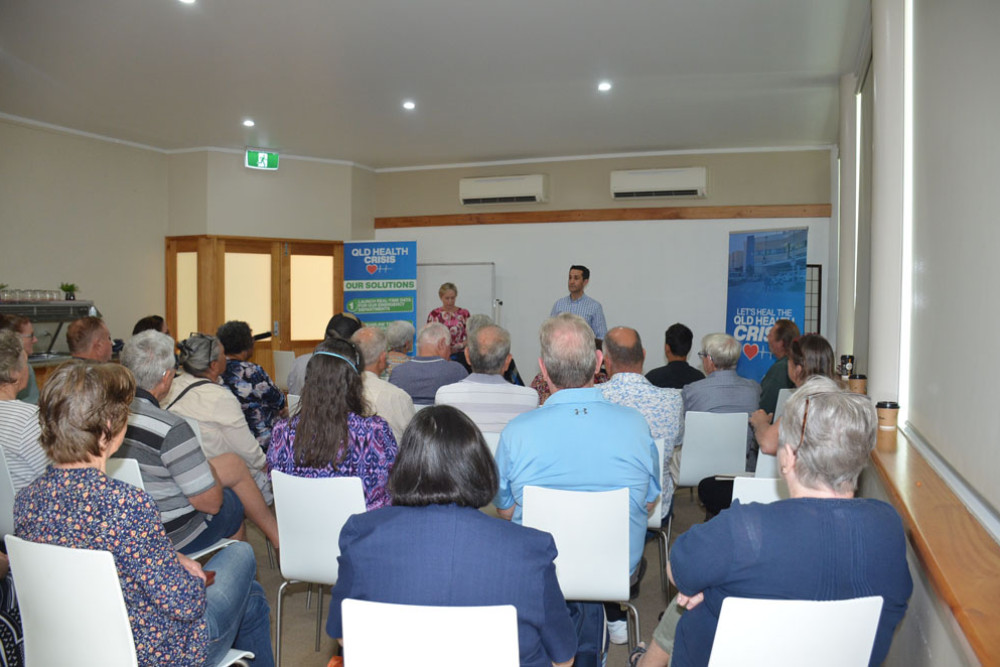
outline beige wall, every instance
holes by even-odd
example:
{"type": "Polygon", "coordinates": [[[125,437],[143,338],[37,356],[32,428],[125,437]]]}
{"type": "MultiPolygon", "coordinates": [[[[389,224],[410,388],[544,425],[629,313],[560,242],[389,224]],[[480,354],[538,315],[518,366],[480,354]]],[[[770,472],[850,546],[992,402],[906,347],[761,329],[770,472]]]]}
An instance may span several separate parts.
{"type": "Polygon", "coordinates": [[[157,152],[0,121],[0,230],[0,281],[21,288],[57,289],[61,282],[76,282],[80,287],[79,298],[94,301],[105,316],[113,337],[127,337],[137,318],[164,310],[164,237],[167,227],[168,195],[168,169],[166,156],[157,152]]]}
{"type": "Polygon", "coordinates": [[[479,167],[467,167],[378,173],[375,216],[383,217],[538,210],[556,210],[636,207],[807,204],[831,203],[830,182],[830,154],[828,150],[809,150],[715,154],[679,155],[579,160],[479,167]],[[704,199],[644,200],[633,202],[615,201],[610,194],[610,174],[611,170],[683,167],[704,166],[708,168],[708,197],[704,199]],[[459,203],[458,182],[459,178],[541,173],[548,174],[549,200],[546,204],[499,206],[464,206],[459,203]]]}
{"type": "Polygon", "coordinates": [[[174,236],[205,234],[208,228],[207,215],[208,187],[208,153],[204,151],[176,154],[168,156],[168,226],[167,235],[174,236]]]}
{"type": "Polygon", "coordinates": [[[351,216],[352,240],[370,240],[375,238],[374,225],[376,190],[376,176],[374,172],[368,169],[356,167],[351,171],[351,216]]]}

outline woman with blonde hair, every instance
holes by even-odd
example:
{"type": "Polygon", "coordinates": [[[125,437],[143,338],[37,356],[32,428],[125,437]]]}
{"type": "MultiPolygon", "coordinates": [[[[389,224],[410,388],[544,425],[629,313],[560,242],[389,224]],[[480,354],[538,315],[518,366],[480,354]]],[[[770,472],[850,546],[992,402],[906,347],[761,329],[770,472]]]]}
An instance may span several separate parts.
{"type": "Polygon", "coordinates": [[[456,306],[456,302],[458,291],[454,283],[446,282],[439,287],[439,297],[443,305],[431,311],[428,316],[427,323],[439,322],[447,328],[451,337],[451,354],[459,352],[465,348],[467,334],[466,325],[470,317],[470,311],[456,306]]]}

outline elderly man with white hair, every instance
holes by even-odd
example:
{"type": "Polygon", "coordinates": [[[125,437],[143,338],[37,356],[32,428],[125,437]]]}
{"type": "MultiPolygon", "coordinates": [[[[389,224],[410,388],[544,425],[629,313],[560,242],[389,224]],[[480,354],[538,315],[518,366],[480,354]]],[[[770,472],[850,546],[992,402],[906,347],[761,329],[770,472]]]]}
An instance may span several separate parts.
{"type": "Polygon", "coordinates": [[[434,321],[422,327],[417,337],[417,355],[410,361],[395,368],[390,375],[390,383],[406,391],[411,397],[416,405],[433,405],[437,390],[441,387],[464,379],[469,374],[462,365],[450,359],[450,335],[446,326],[434,321]]]}
{"type": "Polygon", "coordinates": [[[387,365],[387,337],[384,328],[373,326],[367,326],[360,329],[352,335],[351,340],[361,353],[364,365],[362,376],[363,393],[365,401],[374,414],[382,417],[389,424],[397,442],[401,442],[403,433],[415,413],[413,401],[405,391],[380,378],[387,365]]]}

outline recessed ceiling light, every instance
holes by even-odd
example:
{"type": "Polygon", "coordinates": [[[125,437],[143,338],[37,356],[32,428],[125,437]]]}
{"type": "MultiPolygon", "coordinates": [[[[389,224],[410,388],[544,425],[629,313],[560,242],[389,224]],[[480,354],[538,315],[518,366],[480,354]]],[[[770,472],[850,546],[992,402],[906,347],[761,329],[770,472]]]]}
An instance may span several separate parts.
{"type": "Polygon", "coordinates": [[[402,103],[402,107],[406,110],[411,111],[415,109],[416,105],[414,101],[410,100],[406,100],[402,103]]]}
{"type": "Polygon", "coordinates": [[[612,83],[609,81],[601,81],[597,87],[600,92],[609,92],[612,88],[612,83]]]}
{"type": "Polygon", "coordinates": [[[186,4],[193,4],[197,1],[195,0],[179,0],[181,3],[186,4]]]}
{"type": "Polygon", "coordinates": [[[251,128],[249,127],[254,127],[255,123],[253,120],[248,118],[248,119],[243,120],[242,124],[246,127],[251,128]]]}

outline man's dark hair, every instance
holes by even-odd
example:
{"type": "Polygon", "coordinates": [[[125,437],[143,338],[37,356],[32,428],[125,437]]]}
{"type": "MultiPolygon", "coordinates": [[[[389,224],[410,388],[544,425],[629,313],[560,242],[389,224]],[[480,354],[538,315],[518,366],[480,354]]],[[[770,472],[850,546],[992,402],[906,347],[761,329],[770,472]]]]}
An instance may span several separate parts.
{"type": "Polygon", "coordinates": [[[326,337],[338,337],[347,340],[358,330],[362,328],[362,324],[357,317],[350,313],[337,313],[329,321],[326,330],[326,337]]]}
{"type": "Polygon", "coordinates": [[[569,270],[570,271],[577,270],[581,272],[584,280],[589,280],[590,274],[590,270],[586,266],[580,265],[572,265],[569,270]]]}
{"type": "Polygon", "coordinates": [[[449,405],[438,405],[425,408],[416,413],[403,434],[397,457],[388,482],[394,505],[405,506],[422,506],[453,503],[465,507],[479,508],[489,504],[498,491],[498,474],[495,462],[477,426],[461,411],[449,405]]]}
{"type": "Polygon", "coordinates": [[[665,344],[670,346],[671,352],[675,355],[685,357],[689,354],[693,341],[693,333],[688,327],[680,323],[675,323],[668,328],[665,333],[665,344]]]}
{"type": "Polygon", "coordinates": [[[786,319],[778,319],[773,326],[776,338],[783,343],[786,353],[794,340],[800,336],[800,332],[798,327],[793,321],[786,319]]]}
{"type": "Polygon", "coordinates": [[[236,355],[253,349],[254,342],[251,330],[247,322],[242,321],[229,321],[219,326],[217,330],[216,336],[222,344],[226,355],[236,355]]]}
{"type": "Polygon", "coordinates": [[[144,331],[151,330],[162,332],[164,325],[164,318],[158,315],[150,315],[140,319],[135,325],[132,332],[133,336],[144,331]]]}

